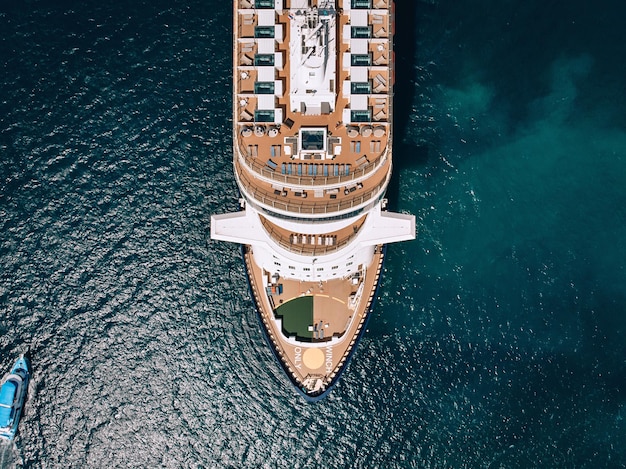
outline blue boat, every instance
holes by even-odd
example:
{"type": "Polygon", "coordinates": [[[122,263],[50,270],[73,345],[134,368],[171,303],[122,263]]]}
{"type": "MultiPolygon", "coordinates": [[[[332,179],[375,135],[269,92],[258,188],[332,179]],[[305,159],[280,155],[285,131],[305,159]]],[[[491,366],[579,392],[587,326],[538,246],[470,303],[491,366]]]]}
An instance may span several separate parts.
{"type": "Polygon", "coordinates": [[[19,421],[23,408],[26,396],[30,374],[28,363],[24,355],[21,355],[14,364],[10,372],[3,377],[0,389],[0,438],[11,440],[14,438],[18,428],[19,421]]]}

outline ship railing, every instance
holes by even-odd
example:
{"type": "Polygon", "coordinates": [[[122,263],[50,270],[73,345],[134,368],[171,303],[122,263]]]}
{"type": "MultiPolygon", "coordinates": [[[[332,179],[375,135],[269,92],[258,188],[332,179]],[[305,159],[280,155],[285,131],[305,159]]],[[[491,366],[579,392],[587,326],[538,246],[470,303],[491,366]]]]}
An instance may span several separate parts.
{"type": "MultiPolygon", "coordinates": [[[[256,282],[251,281],[250,284],[257,308],[257,310],[264,324],[268,339],[273,343],[273,348],[276,352],[280,361],[288,370],[292,378],[296,382],[298,382],[298,376],[294,369],[291,367],[289,358],[278,345],[278,340],[275,336],[270,323],[271,318],[267,317],[270,313],[265,306],[265,304],[262,300],[256,287],[256,282]]],[[[246,249],[244,258],[247,265],[247,269],[250,275],[254,275],[250,259],[250,252],[246,249]]]]}
{"type": "MultiPolygon", "coordinates": [[[[374,300],[377,289],[375,288],[370,291],[365,308],[363,310],[364,314],[361,316],[352,340],[342,356],[333,372],[328,375],[325,380],[325,384],[329,385],[333,380],[337,374],[336,370],[341,369],[350,355],[356,343],[369,314],[372,303],[374,300]]],[[[380,280],[384,257],[385,254],[382,246],[377,246],[376,250],[380,250],[380,256],[373,282],[373,285],[377,285],[380,280]]],[[[364,274],[362,278],[366,278],[364,274]]]]}
{"type": "Polygon", "coordinates": [[[295,202],[292,197],[285,197],[259,188],[258,184],[248,178],[245,172],[235,171],[236,176],[238,180],[240,188],[245,191],[248,196],[267,207],[279,211],[301,214],[308,214],[312,215],[321,214],[326,214],[347,211],[364,205],[379,195],[384,188],[388,180],[388,177],[383,178],[382,181],[373,188],[350,197],[347,196],[330,201],[304,202],[295,202]]]}
{"type": "MultiPolygon", "coordinates": [[[[356,236],[360,230],[360,226],[348,235],[336,239],[332,245],[325,245],[302,243],[296,243],[292,242],[292,237],[284,235],[284,231],[276,229],[265,220],[261,219],[262,223],[270,237],[282,247],[294,253],[304,255],[324,255],[338,250],[350,243],[356,236]]],[[[316,238],[319,235],[310,235],[316,238]]]]}
{"type": "MultiPolygon", "coordinates": [[[[245,156],[247,151],[244,145],[238,139],[239,147],[238,158],[241,163],[265,179],[272,183],[279,183],[289,186],[334,186],[346,184],[362,179],[367,175],[375,171],[384,164],[388,155],[388,147],[376,158],[372,161],[351,169],[348,175],[328,176],[318,175],[314,176],[308,175],[294,175],[282,174],[278,168],[274,169],[268,167],[267,163],[264,159],[259,157],[245,156]]],[[[297,163],[301,161],[294,159],[289,159],[289,161],[283,161],[277,162],[279,168],[284,163],[297,163]]],[[[333,162],[327,164],[334,164],[336,160],[330,160],[333,162]]]]}

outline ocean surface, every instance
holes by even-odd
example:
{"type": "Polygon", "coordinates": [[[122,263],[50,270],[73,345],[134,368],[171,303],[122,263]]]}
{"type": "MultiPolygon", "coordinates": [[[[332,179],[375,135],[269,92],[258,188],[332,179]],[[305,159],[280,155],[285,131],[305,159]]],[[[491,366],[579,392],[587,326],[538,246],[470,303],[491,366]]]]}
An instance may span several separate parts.
{"type": "Polygon", "coordinates": [[[365,335],[346,373],[326,400],[309,405],[296,395],[264,342],[248,291],[238,246],[209,240],[209,215],[238,209],[231,161],[231,2],[214,0],[113,2],[44,0],[6,0],[0,4],[0,361],[4,373],[19,353],[29,354],[34,373],[16,443],[0,447],[2,467],[49,468],[121,467],[140,468],[614,468],[626,466],[626,48],[625,2],[573,0],[397,0],[395,176],[388,193],[391,209],[417,215],[418,239],[390,246],[379,300],[365,335]]]}

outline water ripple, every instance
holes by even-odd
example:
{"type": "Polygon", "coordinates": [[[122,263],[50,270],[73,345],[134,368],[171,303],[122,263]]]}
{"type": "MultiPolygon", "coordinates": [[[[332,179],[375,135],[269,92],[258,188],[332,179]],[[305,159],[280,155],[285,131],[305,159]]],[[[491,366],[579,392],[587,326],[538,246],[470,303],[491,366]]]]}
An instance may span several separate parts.
{"type": "MultiPolygon", "coordinates": [[[[563,222],[556,211],[527,236],[531,218],[514,200],[536,201],[524,191],[534,183],[519,177],[525,171],[508,171],[505,152],[491,158],[479,144],[483,135],[487,149],[497,141],[490,133],[510,128],[480,113],[467,120],[467,103],[479,110],[491,104],[484,85],[455,90],[442,73],[453,73],[441,64],[461,53],[459,25],[448,23],[437,2],[419,1],[418,55],[411,80],[414,96],[398,155],[397,209],[418,214],[418,241],[390,247],[379,302],[363,341],[343,378],[325,401],[307,405],[295,393],[264,342],[249,296],[238,246],[209,241],[209,214],[237,210],[230,149],[231,4],[196,1],[178,6],[157,2],[120,6],[89,1],[78,6],[38,0],[26,7],[2,7],[0,133],[0,292],[0,345],[3,369],[20,352],[30,353],[34,373],[16,447],[4,447],[0,463],[9,467],[268,467],[404,468],[409,467],[532,467],[538,462],[558,466],[602,467],[625,462],[624,388],[622,322],[609,314],[625,304],[615,260],[588,245],[593,233],[565,237],[575,245],[561,248],[549,230],[563,222]],[[614,266],[598,278],[599,266],[614,266]]],[[[606,246],[623,237],[620,223],[602,235],[606,246]]],[[[607,187],[602,196],[614,208],[622,192],[607,187]]],[[[558,196],[576,180],[571,173],[564,186],[541,194],[558,196]]],[[[479,7],[467,18],[486,21],[479,7]]],[[[571,213],[572,202],[550,201],[571,213]]],[[[514,152],[516,165],[527,157],[514,152]]]]}

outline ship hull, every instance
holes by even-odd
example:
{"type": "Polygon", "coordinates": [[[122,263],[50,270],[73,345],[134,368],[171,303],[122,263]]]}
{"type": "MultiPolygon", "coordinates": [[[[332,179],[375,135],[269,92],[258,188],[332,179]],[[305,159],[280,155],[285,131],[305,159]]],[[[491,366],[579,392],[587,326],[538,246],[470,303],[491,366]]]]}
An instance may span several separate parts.
{"type": "Polygon", "coordinates": [[[298,393],[310,402],[326,397],[344,372],[361,339],[375,303],[387,244],[416,238],[414,216],[387,212],[385,194],[392,173],[393,57],[393,8],[391,0],[234,0],[233,83],[233,169],[240,195],[241,212],[211,216],[211,238],[241,244],[250,291],[267,344],[298,393]]]}

